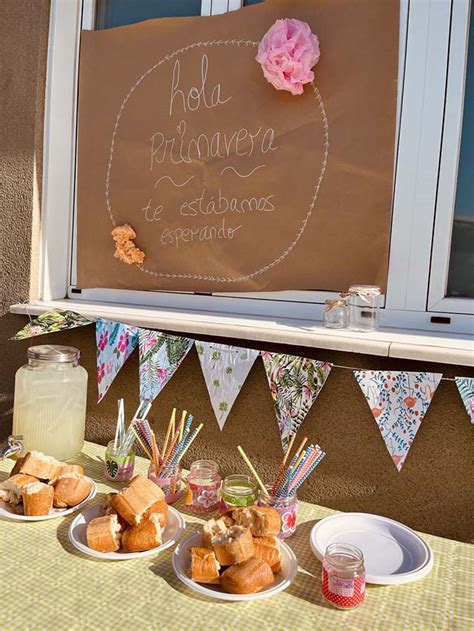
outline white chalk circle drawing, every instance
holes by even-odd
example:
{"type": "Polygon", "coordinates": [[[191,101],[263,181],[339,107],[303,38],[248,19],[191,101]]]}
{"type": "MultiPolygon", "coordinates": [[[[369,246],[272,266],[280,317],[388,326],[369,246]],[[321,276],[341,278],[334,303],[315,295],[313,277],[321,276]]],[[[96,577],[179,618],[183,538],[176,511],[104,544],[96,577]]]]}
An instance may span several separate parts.
{"type": "MultiPolygon", "coordinates": [[[[313,81],[310,85],[313,91],[316,104],[321,116],[323,128],[323,154],[320,171],[314,189],[313,195],[307,212],[293,240],[283,251],[279,256],[267,264],[250,273],[232,277],[227,277],[199,274],[172,273],[150,270],[143,266],[137,266],[141,271],[147,274],[163,278],[174,279],[190,279],[223,283],[235,283],[247,281],[268,271],[283,261],[294,249],[304,232],[314,210],[323,178],[326,170],[329,151],[329,133],[328,122],[322,98],[318,89],[313,81]]],[[[229,40],[213,40],[205,42],[196,42],[171,52],[145,71],[137,80],[130,89],[123,100],[116,118],[111,142],[105,186],[105,195],[107,207],[114,228],[116,224],[110,199],[111,192],[110,179],[114,155],[115,143],[120,121],[128,101],[140,84],[153,72],[167,62],[177,58],[181,54],[193,49],[222,46],[235,46],[258,47],[258,42],[243,40],[233,39],[229,40]]]]}

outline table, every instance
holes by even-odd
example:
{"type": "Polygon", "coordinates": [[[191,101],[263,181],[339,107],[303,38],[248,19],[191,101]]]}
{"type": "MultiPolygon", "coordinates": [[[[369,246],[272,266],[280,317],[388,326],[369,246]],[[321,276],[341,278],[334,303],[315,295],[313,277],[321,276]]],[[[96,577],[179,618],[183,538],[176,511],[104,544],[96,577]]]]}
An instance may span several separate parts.
{"type": "MultiPolygon", "coordinates": [[[[299,568],[295,581],[286,591],[266,600],[249,603],[229,603],[212,600],[194,593],[177,579],[171,565],[172,549],[148,558],[119,562],[97,560],[84,556],[69,544],[68,530],[74,515],[43,522],[16,522],[0,519],[0,628],[4,631],[12,629],[134,629],[158,629],[178,631],[196,629],[221,630],[308,629],[361,631],[403,629],[412,631],[447,630],[463,631],[474,628],[474,546],[429,535],[423,535],[432,547],[435,558],[434,568],[429,576],[413,584],[398,586],[368,586],[365,605],[353,611],[338,611],[327,605],[321,594],[320,583],[321,565],[311,552],[308,539],[311,529],[318,520],[336,511],[300,501],[297,533],[287,541],[298,558],[299,568]]],[[[83,451],[74,461],[84,466],[86,473],[98,483],[98,497],[120,485],[103,481],[103,461],[104,447],[86,442],[83,451]]],[[[179,502],[176,507],[183,512],[187,523],[186,534],[197,530],[202,520],[188,513],[179,502]]],[[[0,480],[5,479],[13,461],[0,461],[0,480]]],[[[146,473],[147,461],[137,457],[136,473],[146,473]]]]}

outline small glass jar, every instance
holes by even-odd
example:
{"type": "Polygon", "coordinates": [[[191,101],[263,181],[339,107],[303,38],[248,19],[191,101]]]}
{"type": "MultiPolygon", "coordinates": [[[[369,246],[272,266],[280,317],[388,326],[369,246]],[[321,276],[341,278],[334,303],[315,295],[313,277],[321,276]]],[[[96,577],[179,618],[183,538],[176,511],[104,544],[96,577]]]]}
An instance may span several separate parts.
{"type": "Polygon", "coordinates": [[[208,460],[199,460],[192,463],[190,471],[186,483],[185,505],[195,512],[200,513],[208,513],[216,511],[219,507],[219,503],[222,480],[218,470],[218,466],[216,462],[208,460]]]}
{"type": "Polygon", "coordinates": [[[182,495],[183,490],[182,487],[182,469],[179,465],[175,470],[174,475],[163,477],[156,474],[156,465],[150,464],[148,471],[148,478],[151,480],[161,488],[165,494],[165,499],[168,504],[174,504],[182,495]]]}
{"type": "Polygon", "coordinates": [[[345,300],[340,298],[341,299],[328,299],[325,301],[324,314],[324,327],[336,329],[346,328],[348,320],[347,309],[347,304],[345,300]]]}
{"type": "Polygon", "coordinates": [[[293,535],[296,530],[296,526],[298,507],[298,503],[296,494],[291,495],[279,498],[272,497],[271,495],[265,495],[260,491],[258,504],[261,506],[269,506],[275,508],[280,515],[281,519],[281,530],[279,536],[280,539],[285,539],[293,535]]]}
{"type": "Polygon", "coordinates": [[[355,285],[350,287],[347,300],[349,315],[349,329],[362,332],[372,331],[378,329],[379,317],[379,309],[381,293],[379,287],[367,285],[355,285]]]}
{"type": "Polygon", "coordinates": [[[358,547],[349,544],[335,543],[327,547],[323,561],[322,574],[322,593],[325,599],[338,609],[352,609],[361,605],[365,598],[365,571],[363,553],[358,547]]]}
{"type": "Polygon", "coordinates": [[[227,476],[224,480],[221,493],[220,512],[224,513],[229,510],[238,507],[245,507],[257,504],[258,498],[258,489],[256,481],[251,476],[236,474],[227,476]]]}
{"type": "Polygon", "coordinates": [[[81,451],[84,443],[88,373],[79,363],[80,351],[74,347],[51,345],[41,345],[28,348],[28,363],[17,370],[15,377],[14,412],[13,417],[13,435],[22,436],[23,452],[36,450],[61,460],[69,460],[81,451]]]}
{"type": "Polygon", "coordinates": [[[128,453],[124,454],[114,447],[114,442],[113,440],[108,443],[105,453],[104,470],[105,476],[108,480],[115,481],[128,481],[133,477],[135,460],[135,445],[133,444],[128,453]]]}

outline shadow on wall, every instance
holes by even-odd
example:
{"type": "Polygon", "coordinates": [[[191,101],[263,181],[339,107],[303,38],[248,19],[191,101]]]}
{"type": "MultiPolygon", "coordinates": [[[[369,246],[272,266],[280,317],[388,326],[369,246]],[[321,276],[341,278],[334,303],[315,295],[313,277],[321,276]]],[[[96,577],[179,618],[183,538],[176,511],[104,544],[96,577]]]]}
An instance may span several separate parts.
{"type": "MultiPolygon", "coordinates": [[[[299,497],[339,510],[377,513],[402,521],[415,529],[469,542],[474,538],[471,514],[474,492],[471,482],[473,471],[472,429],[453,382],[442,382],[400,474],[393,465],[360,389],[350,370],[332,370],[327,383],[301,427],[300,436],[319,443],[328,454],[315,473],[306,483],[299,497]]],[[[173,378],[153,404],[149,418],[161,442],[172,408],[186,409],[206,425],[185,459],[185,467],[199,457],[218,461],[222,475],[246,471],[235,448],[241,444],[265,480],[270,480],[283,455],[272,400],[261,360],[255,363],[222,432],[215,421],[196,351],[192,349],[173,378]]],[[[95,329],[91,326],[18,342],[7,340],[26,323],[24,317],[7,315],[0,319],[0,331],[4,361],[0,365],[1,400],[0,435],[5,437],[10,430],[15,370],[26,361],[26,349],[30,344],[47,343],[73,345],[81,350],[81,362],[89,372],[87,439],[104,444],[113,437],[118,397],[125,397],[127,416],[133,415],[138,403],[138,351],[133,353],[102,402],[97,406],[95,329]]],[[[457,374],[474,375],[474,371],[462,368],[294,347],[280,347],[281,351],[308,356],[341,364],[368,368],[443,371],[449,376],[457,374]]],[[[260,344],[261,349],[277,350],[274,345],[260,344]]],[[[233,340],[228,342],[244,346],[244,341],[233,340]]]]}

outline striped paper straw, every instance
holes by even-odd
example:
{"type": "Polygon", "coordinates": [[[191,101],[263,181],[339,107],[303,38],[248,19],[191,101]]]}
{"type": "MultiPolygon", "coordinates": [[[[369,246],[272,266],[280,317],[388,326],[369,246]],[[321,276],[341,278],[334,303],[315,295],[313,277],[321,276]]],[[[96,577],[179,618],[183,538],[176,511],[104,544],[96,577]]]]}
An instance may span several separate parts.
{"type": "Polygon", "coordinates": [[[296,493],[301,486],[311,474],[325,456],[326,455],[323,451],[312,464],[310,468],[306,472],[303,476],[296,484],[294,482],[291,491],[292,494],[296,493]]]}

